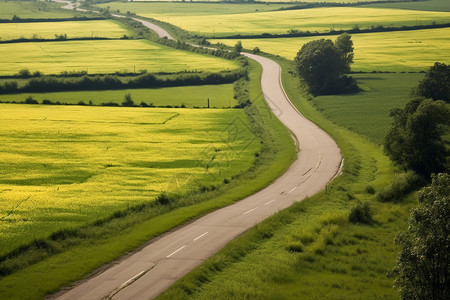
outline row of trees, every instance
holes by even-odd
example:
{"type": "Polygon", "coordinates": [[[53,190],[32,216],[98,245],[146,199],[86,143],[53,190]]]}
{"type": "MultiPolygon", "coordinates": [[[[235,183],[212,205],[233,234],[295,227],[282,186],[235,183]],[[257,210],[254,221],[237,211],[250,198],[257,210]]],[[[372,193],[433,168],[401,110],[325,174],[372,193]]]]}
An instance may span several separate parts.
{"type": "Polygon", "coordinates": [[[389,157],[400,166],[405,169],[411,169],[420,174],[428,178],[432,173],[447,172],[450,170],[449,147],[449,141],[447,137],[449,132],[450,120],[450,110],[448,105],[450,93],[450,66],[440,63],[436,63],[429,71],[425,77],[413,91],[412,94],[413,99],[402,108],[393,109],[390,113],[393,121],[386,135],[384,143],[385,150],[389,157]]]}
{"type": "Polygon", "coordinates": [[[450,110],[448,105],[450,93],[450,66],[436,62],[412,93],[413,99],[403,107],[392,110],[390,114],[393,118],[393,122],[386,135],[384,144],[386,152],[392,160],[405,169],[411,169],[427,178],[431,177],[432,183],[418,194],[419,204],[417,208],[413,209],[410,216],[408,230],[397,235],[395,242],[403,247],[397,260],[397,264],[390,276],[395,278],[395,285],[399,290],[402,299],[415,300],[425,299],[436,300],[450,299],[450,185],[449,142],[448,137],[450,125],[450,110]]]}
{"type": "Polygon", "coordinates": [[[216,73],[179,73],[171,75],[157,75],[149,73],[140,75],[127,81],[123,80],[118,76],[114,75],[98,76],[86,76],[72,78],[62,77],[43,76],[29,79],[27,83],[20,87],[15,81],[0,84],[0,94],[8,94],[28,92],[44,92],[65,91],[88,90],[111,90],[137,88],[166,87],[194,85],[217,84],[231,83],[245,76],[247,71],[244,67],[235,71],[224,71],[216,73]]]}

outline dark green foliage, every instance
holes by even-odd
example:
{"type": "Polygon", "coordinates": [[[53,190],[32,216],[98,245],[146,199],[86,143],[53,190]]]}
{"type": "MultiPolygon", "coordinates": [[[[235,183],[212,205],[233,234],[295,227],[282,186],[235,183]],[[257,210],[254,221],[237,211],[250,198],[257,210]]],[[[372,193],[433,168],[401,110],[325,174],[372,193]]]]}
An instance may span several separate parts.
{"type": "Polygon", "coordinates": [[[22,69],[18,72],[18,76],[22,78],[29,78],[31,75],[30,71],[28,70],[30,69],[22,69]]]}
{"type": "Polygon", "coordinates": [[[156,199],[155,198],[157,204],[165,206],[171,204],[173,201],[169,195],[165,192],[163,192],[157,196],[156,199]]]}
{"type": "Polygon", "coordinates": [[[177,41],[166,38],[162,38],[156,41],[163,45],[177,49],[184,50],[196,53],[210,55],[218,57],[222,57],[226,59],[233,59],[238,58],[240,54],[236,52],[232,52],[219,49],[214,49],[206,48],[195,46],[186,42],[177,40],[177,41]]]}
{"type": "Polygon", "coordinates": [[[415,300],[423,299],[438,300],[450,299],[450,204],[450,174],[440,174],[433,177],[431,186],[423,189],[419,194],[419,206],[412,210],[410,217],[408,231],[398,234],[394,242],[403,246],[402,250],[397,260],[397,265],[391,275],[396,278],[395,285],[398,289],[402,299],[415,300]]]}
{"type": "Polygon", "coordinates": [[[27,104],[39,104],[38,101],[33,98],[31,97],[33,96],[30,96],[26,98],[24,103],[27,104]]]}
{"type": "Polygon", "coordinates": [[[310,92],[316,95],[323,94],[335,94],[352,91],[357,89],[355,80],[353,78],[343,75],[350,70],[350,64],[353,59],[353,50],[351,38],[348,34],[338,38],[339,47],[330,40],[323,39],[312,41],[303,45],[295,58],[295,66],[297,74],[303,78],[309,87],[310,92]]]}
{"type": "Polygon", "coordinates": [[[352,36],[347,33],[342,33],[344,34],[339,35],[335,42],[335,46],[339,49],[340,49],[342,53],[342,57],[345,62],[347,69],[345,72],[349,72],[350,70],[350,66],[353,62],[354,55],[353,50],[354,52],[353,41],[352,42],[351,37],[352,36]]]}
{"type": "Polygon", "coordinates": [[[390,202],[398,200],[407,194],[413,191],[422,186],[423,186],[424,182],[423,178],[410,170],[405,173],[402,173],[395,176],[391,184],[380,189],[376,196],[378,201],[385,202],[390,202]]]}
{"type": "Polygon", "coordinates": [[[119,75],[102,75],[90,76],[86,75],[75,77],[70,77],[42,76],[30,79],[20,88],[16,82],[5,82],[2,86],[0,83],[0,93],[4,94],[8,93],[37,92],[79,91],[86,90],[113,90],[143,88],[162,87],[169,87],[195,85],[222,84],[231,83],[243,77],[247,76],[247,68],[241,68],[234,71],[223,71],[215,73],[192,72],[158,75],[147,73],[137,76],[127,81],[122,80],[119,75]]]}
{"type": "Polygon", "coordinates": [[[261,52],[260,48],[258,47],[256,47],[251,51],[255,54],[257,54],[261,52]]]}
{"type": "Polygon", "coordinates": [[[303,252],[304,248],[304,245],[299,241],[290,241],[286,246],[286,250],[290,251],[291,252],[303,252]]]}
{"type": "Polygon", "coordinates": [[[384,143],[386,153],[391,159],[404,168],[411,169],[423,175],[428,176],[432,173],[436,173],[448,170],[448,159],[449,151],[446,145],[444,138],[450,124],[450,110],[447,104],[442,101],[436,101],[429,99],[417,98],[407,103],[403,109],[398,108],[391,111],[390,116],[394,118],[393,122],[386,135],[384,143]]]}
{"type": "Polygon", "coordinates": [[[244,77],[234,82],[233,87],[234,95],[234,99],[238,100],[238,104],[233,108],[243,108],[247,106],[251,105],[251,103],[248,88],[248,78],[244,77]]]}
{"type": "Polygon", "coordinates": [[[120,104],[122,104],[122,106],[126,107],[130,107],[134,106],[134,101],[133,101],[130,93],[129,93],[124,96],[124,101],[120,104]]]}
{"type": "Polygon", "coordinates": [[[234,47],[234,52],[236,53],[240,53],[243,49],[242,43],[241,41],[237,41],[234,47]]]}
{"type": "Polygon", "coordinates": [[[372,194],[372,195],[376,193],[375,188],[373,186],[369,185],[367,186],[366,186],[365,190],[368,194],[372,194]]]}
{"type": "Polygon", "coordinates": [[[432,66],[424,78],[413,92],[413,95],[428,98],[435,100],[443,100],[449,103],[450,101],[450,65],[445,64],[436,62],[434,66],[432,66]]]}
{"type": "Polygon", "coordinates": [[[370,224],[372,223],[372,212],[371,210],[368,202],[362,202],[364,203],[359,203],[351,209],[351,211],[349,217],[349,221],[353,223],[370,224]]]}

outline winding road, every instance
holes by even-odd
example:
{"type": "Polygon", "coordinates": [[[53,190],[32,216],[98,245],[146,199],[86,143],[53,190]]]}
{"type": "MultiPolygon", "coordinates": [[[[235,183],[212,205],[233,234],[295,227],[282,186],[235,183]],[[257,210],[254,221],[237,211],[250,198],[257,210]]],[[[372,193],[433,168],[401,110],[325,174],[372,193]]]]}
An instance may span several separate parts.
{"type": "MultiPolygon", "coordinates": [[[[77,284],[73,288],[60,292],[54,299],[135,299],[150,299],[159,295],[178,279],[218,251],[227,243],[243,232],[276,212],[320,191],[339,173],[342,160],[339,148],[331,137],[302,115],[288,99],[281,82],[281,68],[275,61],[256,55],[244,53],[242,54],[260,63],[263,68],[261,83],[264,96],[273,112],[295,136],[298,141],[301,150],[298,154],[297,159],[290,167],[287,172],[263,190],[232,205],[215,211],[183,227],[165,234],[155,239],[142,249],[119,260],[103,271],[77,284]]],[[[156,32],[162,37],[172,38],[166,31],[151,23],[134,18],[156,32]]]]}

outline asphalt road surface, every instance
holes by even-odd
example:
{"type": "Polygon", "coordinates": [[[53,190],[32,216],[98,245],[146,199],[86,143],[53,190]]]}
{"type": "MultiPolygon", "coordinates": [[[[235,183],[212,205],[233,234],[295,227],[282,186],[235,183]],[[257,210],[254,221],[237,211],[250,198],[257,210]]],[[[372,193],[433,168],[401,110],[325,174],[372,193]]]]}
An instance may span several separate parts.
{"type": "MultiPolygon", "coordinates": [[[[266,218],[298,201],[313,195],[323,189],[339,172],[342,160],[339,148],[331,137],[303,116],[292,104],[286,95],[281,83],[281,67],[272,60],[256,55],[242,53],[261,64],[263,71],[261,82],[264,96],[273,112],[291,131],[299,143],[300,151],[296,160],[290,167],[287,172],[263,190],[232,205],[215,211],[185,226],[159,237],[140,250],[119,260],[103,271],[77,284],[72,288],[57,295],[55,299],[135,299],[150,299],[157,296],[164,291],[178,279],[218,251],[227,243],[243,232],[266,218]]],[[[157,31],[162,35],[169,35],[164,31],[157,31]]],[[[146,27],[148,22],[141,21],[146,27]]],[[[153,30],[155,25],[151,24],[153,30]]]]}

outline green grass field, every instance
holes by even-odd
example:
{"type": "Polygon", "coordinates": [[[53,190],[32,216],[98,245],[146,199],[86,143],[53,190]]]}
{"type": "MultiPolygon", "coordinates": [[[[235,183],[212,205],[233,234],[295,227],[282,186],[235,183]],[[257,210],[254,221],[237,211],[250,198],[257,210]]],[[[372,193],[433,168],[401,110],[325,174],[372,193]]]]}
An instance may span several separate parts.
{"type": "Polygon", "coordinates": [[[419,81],[423,78],[424,74],[354,74],[353,77],[358,81],[358,86],[364,90],[360,93],[345,95],[320,96],[312,100],[318,109],[326,116],[338,124],[366,137],[375,143],[382,144],[385,133],[391,122],[389,115],[390,110],[396,107],[402,107],[410,100],[409,96],[411,89],[417,85],[419,81]]]}
{"type": "MultiPolygon", "coordinates": [[[[445,63],[450,63],[450,45],[448,37],[450,36],[450,28],[443,28],[441,29],[432,29],[409,31],[357,34],[352,34],[352,39],[354,43],[354,54],[355,52],[354,64],[351,66],[353,71],[362,71],[366,72],[377,71],[389,71],[393,72],[412,71],[419,71],[426,70],[437,61],[445,63]]],[[[244,48],[251,49],[258,46],[262,51],[284,57],[288,59],[293,59],[304,43],[321,38],[323,37],[306,37],[301,38],[249,39],[241,40],[244,48]]],[[[220,42],[233,47],[237,40],[230,39],[218,40],[211,40],[211,43],[220,42]]],[[[335,40],[337,36],[325,36],[323,38],[335,40]]]]}
{"type": "Polygon", "coordinates": [[[253,164],[254,153],[260,150],[259,140],[247,129],[248,121],[243,110],[212,110],[117,108],[67,106],[37,106],[0,104],[3,118],[0,122],[2,141],[0,148],[0,221],[2,230],[0,236],[0,256],[19,246],[47,236],[60,228],[77,227],[106,216],[117,210],[149,201],[162,191],[179,192],[200,184],[206,186],[220,184],[224,179],[245,171],[253,164]],[[233,124],[241,128],[236,136],[230,137],[227,128],[233,124]]]}
{"type": "Polygon", "coordinates": [[[217,71],[227,69],[234,69],[238,67],[236,63],[222,58],[210,57],[185,51],[177,50],[144,40],[90,40],[86,41],[37,42],[10,44],[5,44],[0,47],[0,57],[9,58],[2,63],[2,67],[0,71],[0,75],[10,75],[15,74],[22,69],[28,69],[32,72],[39,71],[45,74],[57,74],[63,71],[87,71],[91,74],[100,73],[113,73],[119,71],[131,72],[145,69],[151,72],[175,72],[187,70],[192,71],[217,71]]]}
{"type": "Polygon", "coordinates": [[[0,3],[0,19],[6,19],[10,20],[15,15],[22,19],[29,18],[71,18],[77,15],[82,15],[78,12],[74,13],[73,11],[62,10],[58,9],[61,5],[56,3],[50,3],[42,1],[5,1],[1,0],[0,3]]]}
{"type": "Polygon", "coordinates": [[[124,95],[130,93],[135,104],[139,105],[142,101],[148,104],[152,103],[155,106],[180,106],[183,104],[187,107],[207,107],[207,99],[210,98],[210,107],[215,107],[219,108],[236,106],[237,102],[233,97],[233,84],[225,84],[221,85],[214,85],[192,86],[151,89],[109,90],[111,91],[79,91],[65,92],[43,93],[29,93],[9,95],[0,95],[0,102],[20,102],[31,96],[42,104],[42,100],[48,100],[61,103],[76,104],[82,101],[87,105],[91,100],[94,105],[111,102],[121,104],[124,100],[124,95]]]}
{"type": "Polygon", "coordinates": [[[151,17],[174,25],[188,31],[203,35],[219,37],[240,34],[286,33],[290,29],[326,32],[331,29],[340,30],[350,29],[356,26],[362,29],[380,25],[387,26],[396,26],[438,23],[450,23],[450,12],[437,12],[394,9],[386,9],[351,7],[334,7],[332,8],[320,8],[297,10],[225,14],[217,15],[213,18],[207,15],[197,14],[183,15],[179,13],[173,13],[169,11],[159,14],[142,12],[137,14],[147,17],[151,17]]]}
{"type": "Polygon", "coordinates": [[[289,97],[302,113],[323,128],[336,140],[345,158],[344,171],[327,189],[312,197],[281,212],[251,229],[183,278],[161,295],[158,299],[181,299],[185,297],[200,299],[398,299],[397,291],[392,288],[392,279],[386,277],[386,273],[393,268],[399,248],[393,244],[393,240],[398,231],[406,229],[409,212],[414,203],[414,199],[396,203],[381,203],[376,201],[374,195],[368,192],[368,185],[376,190],[388,184],[393,179],[394,167],[378,145],[369,142],[364,138],[351,131],[338,126],[315,110],[298,89],[298,80],[287,73],[290,66],[280,59],[283,69],[283,84],[289,97]],[[374,223],[370,226],[349,223],[348,218],[350,210],[358,201],[368,201],[374,213],[374,223]]]}
{"type": "Polygon", "coordinates": [[[450,6],[448,0],[430,0],[426,1],[409,2],[401,3],[391,3],[375,4],[371,4],[367,7],[374,7],[378,8],[379,7],[388,8],[409,9],[413,10],[434,11],[443,11],[450,12],[450,6]]]}
{"type": "Polygon", "coordinates": [[[72,21],[62,22],[16,23],[8,23],[0,24],[0,40],[4,41],[13,39],[24,38],[54,39],[56,35],[67,34],[67,38],[98,37],[119,38],[125,35],[130,35],[130,32],[122,27],[119,22],[108,20],[100,20],[96,21],[72,21]]]}

